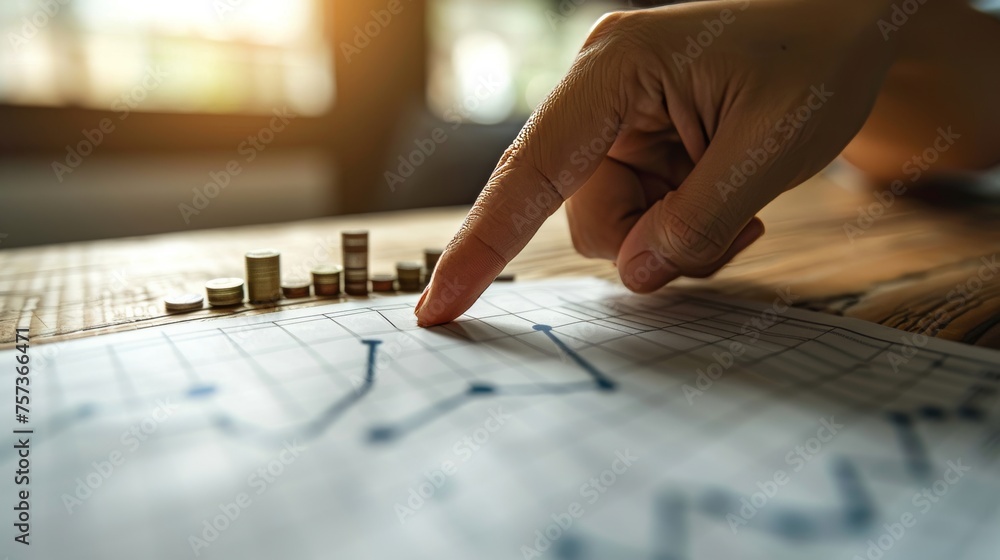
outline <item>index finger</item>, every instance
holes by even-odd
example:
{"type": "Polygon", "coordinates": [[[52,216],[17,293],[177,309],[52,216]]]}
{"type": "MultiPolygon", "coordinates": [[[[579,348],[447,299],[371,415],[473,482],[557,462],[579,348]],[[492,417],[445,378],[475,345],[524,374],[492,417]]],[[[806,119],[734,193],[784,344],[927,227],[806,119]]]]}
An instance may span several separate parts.
{"type": "Polygon", "coordinates": [[[608,63],[607,37],[593,40],[600,31],[600,24],[567,75],[530,117],[511,146],[507,149],[456,235],[447,246],[415,311],[419,325],[427,326],[451,321],[468,309],[503,269],[524,247],[545,220],[590,177],[617,137],[621,122],[620,84],[614,78],[617,67],[608,63]]]}

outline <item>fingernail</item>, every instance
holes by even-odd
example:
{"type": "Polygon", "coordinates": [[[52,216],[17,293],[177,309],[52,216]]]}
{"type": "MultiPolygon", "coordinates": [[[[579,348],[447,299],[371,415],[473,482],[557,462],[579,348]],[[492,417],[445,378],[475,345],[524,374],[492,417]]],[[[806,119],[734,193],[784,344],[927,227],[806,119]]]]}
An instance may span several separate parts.
{"type": "Polygon", "coordinates": [[[425,288],[420,297],[414,308],[414,315],[419,315],[419,312],[430,289],[430,283],[425,288]]]}
{"type": "Polygon", "coordinates": [[[644,293],[653,291],[680,276],[680,271],[670,262],[660,258],[651,251],[645,251],[629,260],[621,272],[621,278],[626,287],[635,292],[644,293]]]}

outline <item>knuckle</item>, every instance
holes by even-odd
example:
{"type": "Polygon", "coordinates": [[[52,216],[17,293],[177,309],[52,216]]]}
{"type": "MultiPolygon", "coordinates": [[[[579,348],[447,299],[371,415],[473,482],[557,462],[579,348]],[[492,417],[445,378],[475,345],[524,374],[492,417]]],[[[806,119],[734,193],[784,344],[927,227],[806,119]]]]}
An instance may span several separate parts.
{"type": "Polygon", "coordinates": [[[642,35],[641,31],[646,20],[642,12],[617,11],[605,14],[593,27],[584,46],[585,51],[590,50],[596,54],[619,54],[638,51],[638,40],[642,35]]]}
{"type": "Polygon", "coordinates": [[[620,97],[619,102],[625,102],[625,91],[627,85],[639,82],[640,77],[658,73],[654,70],[661,66],[656,54],[657,50],[649,47],[657,42],[651,39],[656,33],[652,25],[653,21],[645,11],[631,11],[611,12],[602,17],[594,26],[576,62],[573,69],[580,73],[595,73],[599,80],[607,85],[607,92],[620,97]]]}
{"type": "Polygon", "coordinates": [[[669,204],[665,202],[659,205],[659,222],[661,226],[658,232],[658,244],[665,257],[683,269],[692,270],[703,270],[705,265],[721,257],[729,245],[728,233],[731,229],[725,218],[704,208],[688,205],[669,204]]]}
{"type": "Polygon", "coordinates": [[[628,11],[607,12],[595,23],[585,44],[589,45],[601,42],[613,43],[629,39],[642,20],[640,12],[628,11]]]}
{"type": "Polygon", "coordinates": [[[612,11],[604,14],[594,25],[585,44],[592,44],[610,37],[617,35],[620,31],[624,22],[628,17],[628,13],[624,11],[612,11]]]}

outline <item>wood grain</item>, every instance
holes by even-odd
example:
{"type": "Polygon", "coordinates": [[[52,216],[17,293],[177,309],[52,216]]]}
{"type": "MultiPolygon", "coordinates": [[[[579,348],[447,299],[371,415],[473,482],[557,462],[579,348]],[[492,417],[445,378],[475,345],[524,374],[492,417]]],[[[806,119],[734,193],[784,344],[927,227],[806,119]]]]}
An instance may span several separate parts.
{"type": "MultiPolygon", "coordinates": [[[[1000,238],[1000,223],[992,216],[970,209],[959,211],[928,207],[902,196],[885,208],[868,190],[849,188],[822,176],[780,197],[760,214],[768,229],[764,237],[711,280],[682,280],[673,285],[687,290],[712,291],[770,303],[779,289],[789,291],[801,307],[868,320],[903,330],[1000,349],[1000,275],[994,272],[1000,238]],[[858,225],[859,210],[881,213],[852,240],[845,231],[845,224],[858,225]]],[[[423,247],[443,247],[462,221],[465,209],[453,208],[333,218],[276,225],[174,233],[163,235],[0,251],[0,344],[10,346],[16,326],[29,326],[35,343],[186,321],[200,321],[220,316],[327,303],[332,299],[285,300],[274,306],[242,306],[228,310],[207,309],[177,316],[165,313],[161,297],[175,290],[203,293],[205,280],[222,276],[243,276],[243,254],[251,248],[272,247],[281,251],[283,274],[304,276],[315,262],[340,262],[340,230],[362,228],[371,230],[371,272],[392,272],[397,260],[421,260],[423,247]]],[[[526,249],[507,269],[521,279],[587,275],[616,280],[617,272],[609,262],[584,259],[573,251],[562,211],[547,222],[526,249]]]]}

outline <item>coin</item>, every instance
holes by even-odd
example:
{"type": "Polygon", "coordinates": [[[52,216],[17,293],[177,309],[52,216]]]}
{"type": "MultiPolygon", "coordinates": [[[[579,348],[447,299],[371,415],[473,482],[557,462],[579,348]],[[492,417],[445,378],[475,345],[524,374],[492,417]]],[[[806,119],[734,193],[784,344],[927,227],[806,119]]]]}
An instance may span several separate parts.
{"type": "Polygon", "coordinates": [[[247,252],[245,256],[248,293],[249,300],[254,303],[264,303],[277,301],[281,297],[280,274],[280,253],[272,249],[259,249],[247,252]]]}
{"type": "Polygon", "coordinates": [[[244,281],[239,278],[218,278],[207,281],[205,285],[209,304],[212,306],[229,306],[236,305],[243,302],[244,296],[244,281]]]}
{"type": "Polygon", "coordinates": [[[424,255],[426,274],[428,280],[433,273],[433,272],[443,252],[441,249],[424,249],[424,255]]]}
{"type": "Polygon", "coordinates": [[[321,264],[312,269],[313,287],[315,295],[320,296],[335,296],[340,294],[341,275],[343,270],[341,266],[330,264],[321,264]]]}
{"type": "Polygon", "coordinates": [[[186,312],[201,309],[204,301],[201,295],[192,293],[181,293],[179,294],[172,294],[165,297],[164,300],[165,309],[169,312],[186,312]]]}
{"type": "Polygon", "coordinates": [[[314,275],[326,276],[331,275],[339,275],[343,270],[341,266],[333,264],[320,264],[313,268],[311,272],[314,275]]]}
{"type": "Polygon", "coordinates": [[[363,230],[355,230],[351,231],[343,231],[341,235],[342,247],[342,259],[344,267],[344,291],[350,295],[366,295],[368,291],[368,232],[363,230]]]}
{"type": "Polygon", "coordinates": [[[285,298],[298,298],[309,297],[310,293],[310,282],[302,280],[290,280],[282,283],[282,291],[285,298]]]}
{"type": "Polygon", "coordinates": [[[397,262],[396,267],[397,274],[399,281],[399,287],[401,291],[416,292],[421,290],[422,267],[419,263],[407,262],[397,262]]]}
{"type": "Polygon", "coordinates": [[[320,296],[336,296],[340,294],[340,288],[339,284],[314,284],[314,291],[315,295],[320,296]]]}
{"type": "Polygon", "coordinates": [[[394,292],[395,290],[394,284],[395,278],[393,275],[387,274],[376,274],[371,277],[372,291],[377,292],[394,292]]]}
{"type": "Polygon", "coordinates": [[[239,290],[242,290],[244,283],[242,278],[226,277],[224,278],[216,278],[206,282],[206,289],[209,290],[221,292],[227,292],[239,290]]]}

